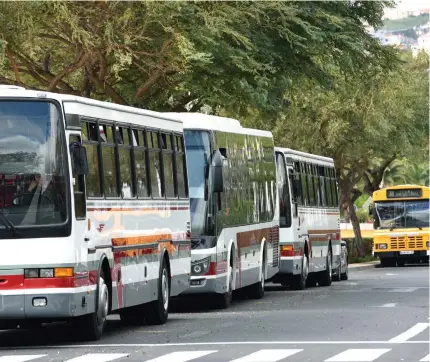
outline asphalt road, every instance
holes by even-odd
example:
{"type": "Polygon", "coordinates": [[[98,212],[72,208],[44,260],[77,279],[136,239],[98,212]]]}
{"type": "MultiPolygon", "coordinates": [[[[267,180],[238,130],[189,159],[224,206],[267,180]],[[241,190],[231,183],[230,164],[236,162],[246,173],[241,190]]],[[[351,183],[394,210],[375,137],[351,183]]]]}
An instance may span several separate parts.
{"type": "Polygon", "coordinates": [[[265,297],[261,300],[248,300],[240,296],[227,311],[214,311],[209,299],[186,299],[177,300],[165,326],[132,328],[122,326],[118,318],[113,316],[101,341],[96,344],[84,344],[73,341],[68,328],[60,324],[33,331],[0,331],[0,362],[48,361],[99,362],[115,361],[176,362],[196,361],[226,362],[325,361],[404,361],[409,362],[430,361],[429,342],[429,265],[420,265],[401,268],[375,268],[359,271],[350,270],[349,281],[333,282],[332,287],[315,287],[300,292],[268,284],[265,297]]]}

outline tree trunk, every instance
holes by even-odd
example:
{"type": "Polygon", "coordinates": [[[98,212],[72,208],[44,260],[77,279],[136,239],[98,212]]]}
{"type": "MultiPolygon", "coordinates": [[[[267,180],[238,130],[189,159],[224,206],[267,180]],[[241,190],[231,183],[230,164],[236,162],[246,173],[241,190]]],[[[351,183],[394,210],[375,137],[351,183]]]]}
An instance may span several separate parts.
{"type": "Polygon", "coordinates": [[[361,234],[360,223],[355,211],[354,204],[354,203],[351,199],[348,203],[348,213],[353,229],[354,232],[353,249],[358,257],[362,257],[365,256],[365,253],[363,241],[361,234]]]}

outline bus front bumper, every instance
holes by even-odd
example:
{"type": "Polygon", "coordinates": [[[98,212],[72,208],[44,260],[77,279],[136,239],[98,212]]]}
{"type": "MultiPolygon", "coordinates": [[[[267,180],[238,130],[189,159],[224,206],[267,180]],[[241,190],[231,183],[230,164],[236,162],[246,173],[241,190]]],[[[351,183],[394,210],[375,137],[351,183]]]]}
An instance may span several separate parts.
{"type": "Polygon", "coordinates": [[[430,250],[410,251],[405,251],[398,251],[378,252],[374,252],[374,256],[376,257],[383,258],[396,258],[415,259],[429,257],[430,255],[430,250]]]}
{"type": "Polygon", "coordinates": [[[95,291],[81,291],[80,288],[64,288],[54,289],[48,289],[30,290],[0,290],[0,321],[11,320],[17,321],[30,319],[34,319],[50,321],[55,320],[62,320],[90,313],[94,311],[95,301],[95,291]]]}

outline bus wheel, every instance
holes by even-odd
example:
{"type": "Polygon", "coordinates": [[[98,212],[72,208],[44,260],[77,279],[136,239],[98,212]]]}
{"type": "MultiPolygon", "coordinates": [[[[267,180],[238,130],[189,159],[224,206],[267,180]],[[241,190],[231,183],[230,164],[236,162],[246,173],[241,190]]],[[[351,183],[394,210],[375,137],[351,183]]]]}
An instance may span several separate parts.
{"type": "Polygon", "coordinates": [[[102,268],[100,272],[97,289],[96,310],[92,313],[78,318],[77,323],[78,330],[77,331],[79,335],[82,335],[85,340],[99,340],[101,337],[107,323],[107,316],[109,312],[109,289],[105,281],[105,276],[102,268]]]}
{"type": "Polygon", "coordinates": [[[228,285],[227,283],[228,288],[227,292],[222,294],[217,294],[217,303],[218,309],[226,309],[231,305],[232,299],[233,282],[233,278],[235,275],[233,265],[230,265],[229,269],[228,278],[228,285]]]}
{"type": "Polygon", "coordinates": [[[332,283],[332,253],[330,248],[329,247],[326,262],[326,270],[321,272],[320,273],[318,280],[318,284],[321,286],[330,286],[332,283]]]}
{"type": "Polygon", "coordinates": [[[292,288],[296,290],[303,290],[306,288],[308,275],[308,259],[307,255],[303,255],[302,262],[302,267],[301,274],[293,277],[292,288]]]}
{"type": "Polygon", "coordinates": [[[165,324],[168,318],[168,311],[170,295],[169,276],[166,259],[167,258],[163,257],[162,266],[160,269],[158,284],[158,299],[148,304],[147,310],[146,317],[148,324],[154,325],[158,325],[165,324]]]}
{"type": "Polygon", "coordinates": [[[349,277],[348,272],[348,258],[347,251],[345,251],[345,268],[340,275],[341,276],[341,280],[348,280],[349,277]]]}
{"type": "Polygon", "coordinates": [[[265,287],[265,272],[264,274],[265,268],[265,263],[263,260],[263,262],[260,274],[260,281],[251,286],[250,295],[252,297],[255,299],[260,299],[264,297],[265,287]]]}

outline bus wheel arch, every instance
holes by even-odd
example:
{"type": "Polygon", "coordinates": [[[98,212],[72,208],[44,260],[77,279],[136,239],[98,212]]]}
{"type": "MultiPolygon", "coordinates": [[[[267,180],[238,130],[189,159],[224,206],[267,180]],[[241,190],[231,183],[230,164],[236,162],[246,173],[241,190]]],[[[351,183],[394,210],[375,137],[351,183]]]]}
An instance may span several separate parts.
{"type": "Polygon", "coordinates": [[[332,267],[332,249],[331,238],[328,243],[328,247],[326,261],[326,269],[323,271],[319,272],[318,280],[318,284],[321,286],[330,286],[332,283],[333,278],[332,267]]]}
{"type": "Polygon", "coordinates": [[[259,275],[259,280],[255,283],[253,284],[249,287],[250,291],[250,296],[255,299],[260,299],[264,297],[265,289],[266,270],[267,266],[266,264],[267,250],[267,244],[265,239],[263,239],[261,243],[261,250],[262,250],[260,262],[259,275]]]}
{"type": "Polygon", "coordinates": [[[170,258],[169,258],[167,250],[163,249],[159,262],[159,276],[157,284],[157,299],[149,303],[145,307],[146,317],[148,324],[153,325],[162,325],[167,322],[170,303],[171,283],[170,258]]]}
{"type": "Polygon", "coordinates": [[[77,332],[79,336],[88,341],[99,340],[103,333],[107,323],[107,316],[110,312],[111,308],[112,292],[112,285],[110,269],[108,260],[105,254],[103,254],[100,260],[97,275],[94,306],[94,311],[90,313],[77,318],[76,322],[77,332]]]}

